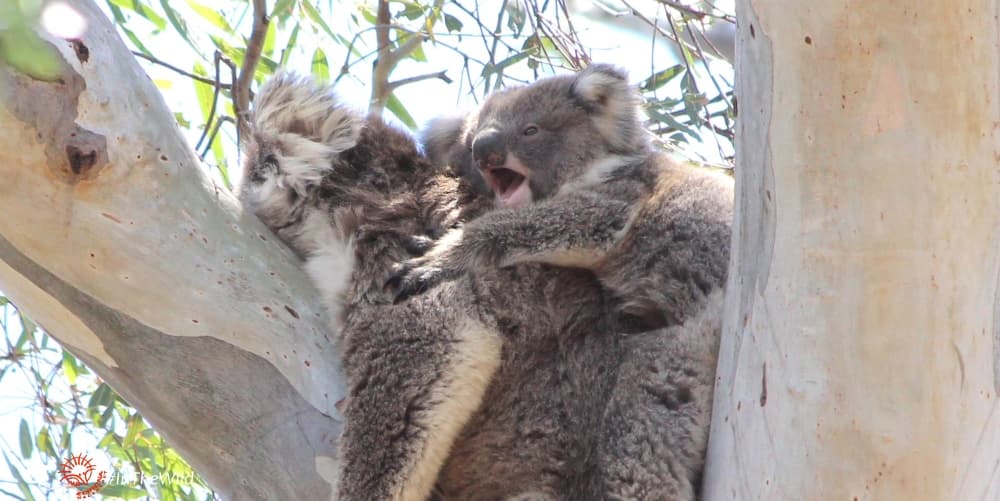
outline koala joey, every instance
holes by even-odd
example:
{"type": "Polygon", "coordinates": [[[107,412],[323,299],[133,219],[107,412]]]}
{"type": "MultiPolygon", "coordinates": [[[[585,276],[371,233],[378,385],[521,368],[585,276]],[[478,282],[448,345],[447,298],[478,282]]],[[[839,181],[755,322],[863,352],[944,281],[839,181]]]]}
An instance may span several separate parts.
{"type": "Polygon", "coordinates": [[[638,97],[619,70],[599,64],[572,76],[555,77],[495,94],[466,119],[440,119],[426,135],[429,154],[438,161],[465,165],[461,170],[478,173],[494,193],[496,209],[443,236],[429,253],[398,266],[390,280],[400,301],[466,272],[536,263],[591,270],[613,297],[616,328],[633,353],[619,369],[618,385],[604,417],[604,425],[619,430],[603,441],[596,456],[616,458],[628,451],[648,459],[630,463],[610,462],[602,466],[606,484],[613,484],[622,499],[692,499],[696,494],[706,449],[728,261],[733,203],[733,182],[728,175],[677,163],[651,148],[642,123],[638,97]],[[669,465],[670,474],[645,465],[669,465]]]}
{"type": "Polygon", "coordinates": [[[431,251],[400,266],[392,280],[400,300],[468,270],[533,262],[592,270],[620,302],[619,311],[643,328],[677,325],[703,308],[707,297],[724,286],[728,263],[733,187],[731,177],[704,169],[675,163],[665,155],[653,151],[641,120],[640,99],[621,71],[606,65],[594,65],[574,76],[545,79],[524,87],[506,90],[489,97],[479,110],[466,119],[439,120],[426,135],[432,159],[463,165],[466,172],[476,171],[493,191],[498,209],[445,235],[431,251]]]}
{"type": "MultiPolygon", "coordinates": [[[[427,242],[472,219],[491,203],[462,178],[420,155],[413,140],[374,117],[364,117],[337,100],[329,89],[302,78],[280,73],[261,88],[254,104],[239,195],[243,203],[303,259],[303,265],[332,312],[334,332],[342,351],[349,388],[340,452],[337,500],[509,499],[588,500],[613,499],[692,499],[696,480],[689,459],[701,453],[704,396],[713,376],[700,364],[681,364],[707,352],[697,340],[667,330],[622,337],[612,329],[604,290],[589,271],[530,263],[502,268],[488,267],[458,277],[397,305],[382,287],[391,267],[425,251],[427,242]]],[[[714,317],[686,321],[712,325],[714,317]]],[[[552,90],[569,92],[566,84],[552,90]]]]}

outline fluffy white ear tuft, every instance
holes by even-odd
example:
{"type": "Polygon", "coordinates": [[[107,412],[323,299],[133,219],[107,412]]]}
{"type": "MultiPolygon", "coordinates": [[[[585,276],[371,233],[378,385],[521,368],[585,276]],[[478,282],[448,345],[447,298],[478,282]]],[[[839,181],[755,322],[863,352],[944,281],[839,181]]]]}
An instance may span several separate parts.
{"type": "Polygon", "coordinates": [[[632,153],[648,144],[648,136],[644,133],[642,123],[641,100],[636,90],[628,82],[626,73],[618,68],[604,64],[594,64],[578,73],[572,88],[572,93],[581,105],[592,113],[595,124],[613,150],[622,153],[632,153]]]}
{"type": "Polygon", "coordinates": [[[364,119],[360,113],[338,102],[331,89],[307,77],[281,72],[272,77],[260,90],[255,101],[251,119],[252,132],[256,141],[273,145],[278,161],[278,184],[302,193],[307,185],[318,182],[331,167],[335,156],[356,145],[364,119]]]}

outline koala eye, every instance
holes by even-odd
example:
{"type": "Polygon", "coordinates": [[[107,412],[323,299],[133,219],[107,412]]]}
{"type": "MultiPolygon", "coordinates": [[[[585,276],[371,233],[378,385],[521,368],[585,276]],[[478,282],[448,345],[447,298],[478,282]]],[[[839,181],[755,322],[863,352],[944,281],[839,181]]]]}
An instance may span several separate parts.
{"type": "Polygon", "coordinates": [[[533,125],[528,125],[523,131],[523,135],[526,136],[532,136],[538,133],[539,132],[539,128],[537,126],[533,125]]]}

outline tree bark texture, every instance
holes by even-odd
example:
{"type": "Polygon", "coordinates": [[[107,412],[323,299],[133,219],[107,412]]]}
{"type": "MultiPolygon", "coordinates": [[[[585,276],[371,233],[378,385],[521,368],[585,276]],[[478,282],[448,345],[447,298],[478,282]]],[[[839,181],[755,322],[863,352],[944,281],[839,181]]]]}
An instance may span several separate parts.
{"type": "Polygon", "coordinates": [[[342,423],[334,404],[346,395],[337,352],[314,290],[293,256],[249,213],[244,214],[228,189],[214,185],[179,132],[163,98],[123,44],[111,24],[91,0],[71,2],[90,24],[82,40],[48,39],[61,56],[63,70],[58,82],[42,82],[0,66],[0,289],[135,406],[225,499],[329,499],[336,480],[336,449],[342,423]]]}
{"type": "Polygon", "coordinates": [[[739,0],[737,46],[739,112],[736,223],[705,489],[706,500],[1000,499],[1000,366],[998,362],[1000,259],[1000,84],[998,2],[981,0],[923,1],[838,0],[819,2],[739,0]]]}

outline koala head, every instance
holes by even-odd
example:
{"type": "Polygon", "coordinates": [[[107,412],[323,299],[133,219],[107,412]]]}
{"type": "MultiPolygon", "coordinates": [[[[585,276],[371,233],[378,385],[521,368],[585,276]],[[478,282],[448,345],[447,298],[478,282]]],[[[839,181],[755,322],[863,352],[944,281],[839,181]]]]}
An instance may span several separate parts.
{"type": "Polygon", "coordinates": [[[640,154],[649,148],[649,140],[643,126],[639,95],[629,84],[623,72],[609,65],[593,65],[577,74],[545,78],[526,86],[507,89],[491,95],[478,110],[464,119],[440,119],[432,124],[424,139],[429,156],[437,163],[450,164],[461,172],[476,172],[493,193],[499,207],[516,207],[553,195],[560,186],[585,174],[589,165],[608,156],[640,154]]]}
{"type": "Polygon", "coordinates": [[[338,103],[329,89],[303,77],[279,72],[260,89],[250,118],[252,134],[244,144],[244,167],[237,193],[242,202],[269,226],[280,227],[299,215],[301,205],[314,194],[324,177],[333,167],[338,154],[354,146],[358,139],[363,120],[358,113],[338,103]]]}

